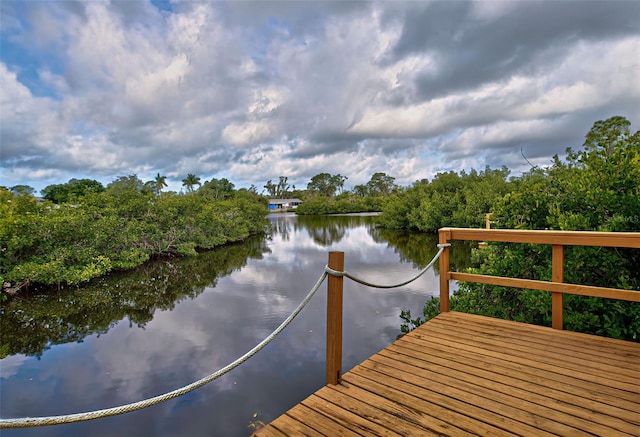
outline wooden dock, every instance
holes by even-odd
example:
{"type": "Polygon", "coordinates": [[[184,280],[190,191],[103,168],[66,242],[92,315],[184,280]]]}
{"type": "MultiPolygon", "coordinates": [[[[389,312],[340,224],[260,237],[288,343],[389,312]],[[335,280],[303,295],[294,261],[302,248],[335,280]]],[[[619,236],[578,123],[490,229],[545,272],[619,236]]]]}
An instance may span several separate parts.
{"type": "Polygon", "coordinates": [[[339,385],[327,385],[257,432],[256,436],[360,436],[364,435],[453,436],[473,435],[502,436],[510,435],[533,436],[565,435],[570,436],[640,436],[640,344],[454,312],[445,312],[400,339],[343,375],[339,385]]]}

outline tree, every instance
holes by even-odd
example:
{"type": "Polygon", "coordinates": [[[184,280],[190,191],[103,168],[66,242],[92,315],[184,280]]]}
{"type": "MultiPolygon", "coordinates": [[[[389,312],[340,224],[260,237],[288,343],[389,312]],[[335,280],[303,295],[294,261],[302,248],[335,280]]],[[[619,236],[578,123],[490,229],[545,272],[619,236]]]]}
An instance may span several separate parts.
{"type": "Polygon", "coordinates": [[[307,186],[307,189],[312,192],[322,196],[331,197],[335,196],[336,192],[338,191],[342,192],[344,183],[348,177],[339,174],[335,175],[331,175],[328,173],[320,173],[311,178],[311,180],[307,186]]]}
{"type": "Polygon", "coordinates": [[[13,194],[18,196],[22,196],[26,195],[31,196],[35,193],[35,189],[32,187],[28,185],[15,185],[10,188],[10,190],[13,194]]]}
{"type": "Polygon", "coordinates": [[[336,187],[336,192],[341,193],[343,192],[344,184],[344,183],[348,178],[348,177],[339,174],[331,176],[330,182],[331,181],[332,186],[336,187]]]}
{"type": "Polygon", "coordinates": [[[166,182],[166,176],[161,176],[158,172],[154,180],[155,184],[155,188],[156,194],[158,196],[163,188],[168,186],[166,182]]]}
{"type": "Polygon", "coordinates": [[[137,176],[138,175],[133,174],[128,176],[121,176],[109,184],[107,186],[107,191],[111,194],[116,196],[123,192],[130,191],[142,192],[144,184],[137,176]]]}
{"type": "Polygon", "coordinates": [[[391,194],[396,187],[394,182],[395,178],[387,175],[387,174],[382,172],[378,172],[373,175],[368,183],[367,182],[368,194],[371,196],[383,196],[391,194]]]}
{"type": "Polygon", "coordinates": [[[91,193],[99,193],[105,191],[105,187],[98,181],[90,179],[76,179],[72,178],[66,184],[56,184],[50,185],[41,190],[43,198],[57,204],[70,202],[85,196],[91,193]]]}
{"type": "Polygon", "coordinates": [[[277,197],[284,198],[289,194],[289,189],[292,187],[286,182],[288,181],[288,177],[284,176],[280,176],[279,181],[277,187],[277,191],[276,193],[277,197]]]}
{"type": "Polygon", "coordinates": [[[270,179],[264,186],[264,188],[267,192],[271,198],[282,198],[286,197],[289,193],[290,186],[287,182],[289,177],[284,176],[280,176],[278,184],[274,184],[270,179]]]}
{"type": "Polygon", "coordinates": [[[186,187],[188,192],[190,193],[194,192],[194,186],[197,185],[201,186],[200,180],[201,179],[193,174],[189,173],[186,178],[185,177],[182,181],[182,185],[186,187]]]}
{"type": "MultiPolygon", "coordinates": [[[[499,228],[640,232],[640,132],[630,133],[628,121],[622,117],[613,117],[596,123],[587,135],[582,150],[575,152],[568,148],[566,163],[555,156],[551,167],[542,169],[536,168],[509,183],[510,190],[492,206],[493,218],[499,228]]],[[[451,300],[451,309],[550,326],[552,302],[549,293],[533,290],[522,290],[483,284],[462,282],[451,300]]],[[[573,246],[564,252],[564,281],[569,283],[635,290],[640,289],[640,254],[635,249],[611,249],[604,247],[573,246]]],[[[563,298],[565,329],[640,342],[640,308],[636,303],[569,294],[563,298]]],[[[476,254],[481,265],[471,273],[535,280],[550,280],[552,276],[551,250],[550,246],[494,243],[476,254]]],[[[506,171],[489,171],[488,183],[469,194],[483,203],[481,192],[503,184],[495,182],[506,177],[506,171]]],[[[473,174],[461,178],[462,183],[477,176],[473,174]]],[[[429,302],[427,309],[436,307],[429,302]]],[[[457,193],[466,193],[464,188],[457,193]]]]}
{"type": "Polygon", "coordinates": [[[234,184],[225,178],[217,179],[212,177],[211,181],[206,182],[198,189],[198,193],[202,195],[206,198],[213,200],[220,200],[229,199],[233,197],[234,193],[234,184]]]}
{"type": "Polygon", "coordinates": [[[356,185],[355,187],[354,185],[353,192],[354,194],[360,197],[364,197],[368,196],[368,187],[365,185],[356,185]]]}

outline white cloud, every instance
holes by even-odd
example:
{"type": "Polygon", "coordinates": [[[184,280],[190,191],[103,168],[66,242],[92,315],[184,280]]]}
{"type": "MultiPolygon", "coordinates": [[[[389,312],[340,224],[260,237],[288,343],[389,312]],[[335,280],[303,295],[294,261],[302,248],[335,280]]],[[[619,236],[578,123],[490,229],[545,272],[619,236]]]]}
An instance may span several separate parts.
{"type": "Polygon", "coordinates": [[[640,36],[629,25],[639,13],[627,3],[612,3],[605,18],[598,3],[583,3],[578,13],[562,4],[505,3],[343,4],[294,4],[178,3],[173,10],[161,12],[149,3],[33,3],[19,10],[13,4],[3,5],[3,32],[7,45],[2,55],[2,122],[0,127],[4,184],[30,183],[38,188],[67,180],[82,171],[106,183],[120,175],[137,172],[144,180],[159,172],[169,176],[171,185],[191,172],[205,179],[225,176],[238,186],[261,185],[284,174],[302,187],[318,172],[340,173],[349,177],[348,186],[366,182],[376,171],[384,171],[403,183],[430,176],[438,169],[516,163],[522,146],[536,150],[536,159],[548,159],[569,145],[578,146],[592,122],[614,115],[628,116],[634,127],[640,118],[639,54],[640,36]]]}

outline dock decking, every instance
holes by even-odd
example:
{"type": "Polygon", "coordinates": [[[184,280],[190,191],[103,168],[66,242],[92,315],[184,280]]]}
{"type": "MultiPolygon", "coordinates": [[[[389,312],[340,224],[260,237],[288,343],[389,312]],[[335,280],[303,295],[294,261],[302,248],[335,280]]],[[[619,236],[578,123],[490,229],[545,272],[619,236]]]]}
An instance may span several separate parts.
{"type": "Polygon", "coordinates": [[[400,339],[343,375],[340,385],[327,385],[257,432],[257,436],[307,435],[312,436],[407,435],[411,436],[516,435],[544,436],[559,435],[640,436],[640,344],[455,312],[441,314],[400,339]]]}

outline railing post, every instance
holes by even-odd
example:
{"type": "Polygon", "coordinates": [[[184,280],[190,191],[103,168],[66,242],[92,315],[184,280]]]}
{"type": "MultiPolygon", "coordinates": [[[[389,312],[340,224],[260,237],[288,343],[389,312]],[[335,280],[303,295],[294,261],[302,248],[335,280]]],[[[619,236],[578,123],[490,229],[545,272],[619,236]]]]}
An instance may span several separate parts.
{"type": "MultiPolygon", "coordinates": [[[[327,385],[335,385],[339,383],[341,378],[342,348],[342,323],[343,301],[343,277],[337,277],[329,274],[328,281],[327,310],[326,363],[326,381],[327,385]]],[[[329,252],[328,259],[328,267],[337,271],[344,271],[344,252],[329,252]]]]}
{"type": "MultiPolygon", "coordinates": [[[[449,247],[445,247],[439,259],[440,281],[440,312],[442,313],[450,311],[449,304],[449,278],[450,264],[449,247]]],[[[439,229],[439,244],[448,244],[450,241],[450,232],[446,229],[439,229]]]]}
{"type": "MultiPolygon", "coordinates": [[[[552,281],[561,283],[564,282],[564,245],[554,245],[552,247],[552,281]]],[[[552,328],[562,330],[563,328],[563,293],[559,292],[552,292],[552,328]]]]}

